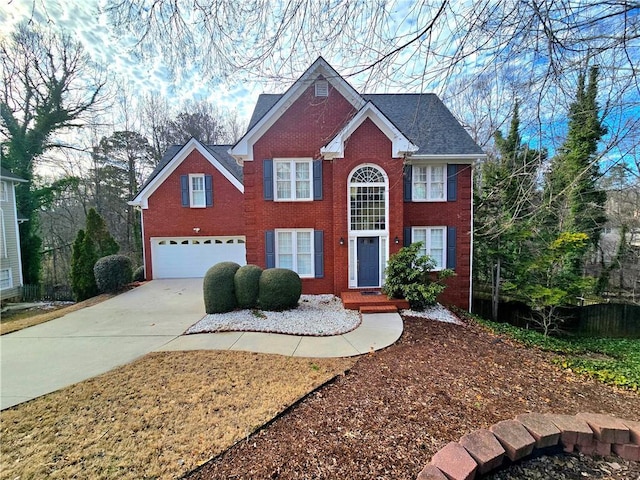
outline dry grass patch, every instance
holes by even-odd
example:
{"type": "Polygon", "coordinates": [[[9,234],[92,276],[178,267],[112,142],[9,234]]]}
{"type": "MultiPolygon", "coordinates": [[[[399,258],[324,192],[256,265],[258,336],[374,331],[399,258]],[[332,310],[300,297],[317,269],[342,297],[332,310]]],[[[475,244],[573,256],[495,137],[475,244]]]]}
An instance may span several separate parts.
{"type": "Polygon", "coordinates": [[[69,313],[98,304],[114,296],[114,294],[102,294],[84,301],[76,303],[72,305],[41,313],[37,310],[31,310],[14,313],[7,313],[2,315],[2,320],[0,324],[0,335],[7,334],[59,318],[69,313]]]}
{"type": "Polygon", "coordinates": [[[220,352],[200,351],[155,353],[103,375],[0,412],[2,446],[0,479],[59,478],[120,478],[124,479],[175,478],[213,457],[252,432],[310,391],[349,368],[356,362],[352,359],[305,359],[240,352],[220,352]]]}

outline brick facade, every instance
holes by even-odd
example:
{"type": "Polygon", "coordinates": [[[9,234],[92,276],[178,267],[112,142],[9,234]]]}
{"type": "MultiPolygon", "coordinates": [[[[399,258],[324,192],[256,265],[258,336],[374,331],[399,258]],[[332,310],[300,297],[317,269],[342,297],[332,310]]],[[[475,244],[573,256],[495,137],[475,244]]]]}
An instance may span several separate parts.
{"type": "MultiPolygon", "coordinates": [[[[194,227],[200,227],[199,235],[246,236],[246,262],[266,268],[267,233],[279,229],[311,229],[323,232],[323,274],[321,278],[303,278],[303,293],[313,294],[328,293],[338,294],[355,286],[349,279],[350,251],[357,235],[349,233],[349,178],[359,166],[374,165],[385,173],[388,206],[386,230],[380,232],[380,246],[386,240],[385,254],[392,255],[404,245],[404,233],[408,227],[455,227],[456,276],[447,280],[448,287],[440,298],[441,302],[467,309],[469,304],[471,264],[472,169],[470,164],[476,153],[459,152],[458,156],[446,152],[426,155],[419,162],[444,164],[446,159],[458,165],[455,201],[407,202],[404,198],[404,164],[416,161],[410,154],[407,159],[397,141],[405,137],[380,110],[361,108],[365,99],[353,100],[359,95],[334,78],[329,76],[329,92],[327,97],[316,96],[312,77],[305,76],[290,89],[294,94],[262,110],[256,106],[256,119],[245,136],[230,152],[242,160],[244,195],[195,148],[148,198],[148,208],[143,210],[146,278],[153,278],[150,241],[151,237],[195,236],[194,227]],[[322,198],[308,201],[281,201],[264,199],[264,160],[303,158],[322,161],[322,198]],[[180,198],[180,175],[202,173],[213,175],[213,207],[200,209],[182,208],[180,198]],[[323,158],[320,150],[331,143],[354,118],[360,123],[350,129],[342,149],[323,158]]],[[[444,106],[438,115],[446,122],[450,115],[454,124],[467,135],[444,106]]],[[[448,148],[456,148],[462,136],[459,130],[448,148]]],[[[315,63],[329,69],[321,59],[315,63]]]]}
{"type": "Polygon", "coordinates": [[[457,176],[458,188],[457,200],[444,202],[406,202],[404,209],[404,223],[406,227],[421,226],[448,226],[457,228],[457,240],[455,276],[446,280],[447,288],[439,299],[442,303],[455,305],[465,309],[469,309],[469,297],[471,266],[471,246],[472,183],[472,169],[470,165],[460,165],[457,176]]]}
{"type": "Polygon", "coordinates": [[[153,279],[150,238],[155,237],[171,237],[182,236],[186,237],[203,236],[233,236],[245,234],[245,221],[243,205],[244,199],[243,194],[233,185],[197,150],[193,150],[185,159],[148,198],[149,208],[142,210],[143,219],[146,278],[153,279]],[[181,193],[180,176],[191,174],[213,175],[213,206],[205,208],[190,208],[181,206],[181,193]],[[193,229],[197,227],[201,230],[196,234],[193,229]]]}
{"type": "Polygon", "coordinates": [[[402,246],[403,228],[413,226],[457,226],[457,245],[456,276],[446,281],[449,287],[442,296],[441,301],[467,309],[469,305],[471,230],[471,165],[461,165],[458,175],[458,194],[456,202],[403,202],[403,158],[392,158],[391,141],[370,119],[366,119],[349,138],[343,157],[323,162],[323,199],[319,201],[291,202],[264,201],[262,187],[263,159],[304,157],[316,159],[320,157],[320,148],[328,143],[355,112],[352,106],[331,87],[329,97],[320,99],[314,97],[313,87],[309,87],[254,145],[254,160],[244,163],[245,195],[245,213],[247,232],[247,262],[265,267],[265,231],[281,228],[311,228],[324,231],[325,276],[321,279],[303,279],[303,293],[339,293],[348,289],[348,245],[340,245],[340,238],[348,239],[348,177],[359,165],[372,164],[379,166],[388,176],[389,215],[388,226],[389,255],[397,252],[402,246]],[[396,236],[400,240],[398,244],[393,243],[396,236]]]}

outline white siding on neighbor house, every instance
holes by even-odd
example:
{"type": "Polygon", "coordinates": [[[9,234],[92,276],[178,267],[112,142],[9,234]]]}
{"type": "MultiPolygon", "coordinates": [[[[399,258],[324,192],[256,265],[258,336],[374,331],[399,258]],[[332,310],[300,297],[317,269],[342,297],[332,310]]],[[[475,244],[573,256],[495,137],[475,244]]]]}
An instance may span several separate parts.
{"type": "Polygon", "coordinates": [[[6,285],[6,270],[8,270],[11,286],[0,290],[0,297],[2,300],[16,296],[20,293],[20,288],[22,285],[22,277],[20,256],[19,251],[17,214],[16,210],[15,199],[14,183],[7,180],[2,180],[7,187],[5,197],[0,196],[0,229],[0,270],[5,271],[4,277],[6,285]]]}

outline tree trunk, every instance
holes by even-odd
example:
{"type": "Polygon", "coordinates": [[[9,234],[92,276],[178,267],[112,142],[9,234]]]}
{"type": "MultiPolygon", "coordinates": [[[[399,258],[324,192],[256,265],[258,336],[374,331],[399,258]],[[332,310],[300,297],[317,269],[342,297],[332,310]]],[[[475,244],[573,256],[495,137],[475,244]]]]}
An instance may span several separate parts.
{"type": "Polygon", "coordinates": [[[498,321],[498,315],[500,295],[500,289],[501,261],[498,257],[497,263],[492,271],[492,321],[498,321]]]}

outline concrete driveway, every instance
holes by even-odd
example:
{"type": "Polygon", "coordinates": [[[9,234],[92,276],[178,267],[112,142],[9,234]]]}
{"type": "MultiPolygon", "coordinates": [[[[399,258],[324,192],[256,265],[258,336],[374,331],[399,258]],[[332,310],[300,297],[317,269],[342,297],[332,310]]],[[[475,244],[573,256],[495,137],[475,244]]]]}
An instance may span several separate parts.
{"type": "Polygon", "coordinates": [[[202,291],[202,278],[192,279],[155,280],[94,306],[77,311],[55,320],[0,337],[0,410],[9,407],[103,373],[121,365],[128,363],[149,352],[160,349],[205,315],[202,291]]]}
{"type": "Polygon", "coordinates": [[[343,357],[360,355],[389,346],[397,341],[404,328],[399,313],[362,314],[361,324],[355,329],[344,334],[325,337],[319,337],[251,332],[227,332],[180,336],[186,329],[205,315],[201,278],[189,279],[155,280],[94,306],[88,307],[51,321],[0,337],[0,409],[4,409],[106,372],[116,367],[130,362],[152,351],[193,350],[236,350],[304,357],[343,357]]]}

